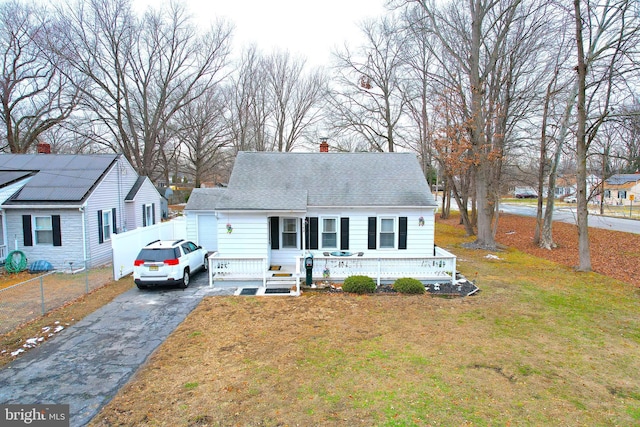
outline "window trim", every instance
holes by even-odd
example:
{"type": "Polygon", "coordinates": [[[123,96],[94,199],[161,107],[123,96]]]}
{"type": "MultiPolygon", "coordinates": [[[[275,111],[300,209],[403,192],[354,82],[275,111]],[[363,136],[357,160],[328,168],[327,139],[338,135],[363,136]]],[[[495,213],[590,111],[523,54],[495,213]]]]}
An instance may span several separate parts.
{"type": "Polygon", "coordinates": [[[299,231],[300,233],[299,226],[299,219],[295,217],[280,217],[280,249],[300,249],[298,245],[299,245],[299,231]],[[285,245],[285,234],[290,235],[294,234],[295,236],[294,240],[295,244],[294,246],[289,245],[285,245]],[[295,232],[286,231],[285,222],[287,220],[293,221],[295,228],[295,232]]]}
{"type": "Polygon", "coordinates": [[[397,238],[399,230],[398,229],[398,216],[379,216],[378,219],[378,224],[377,241],[379,250],[396,250],[398,247],[398,242],[397,238]],[[393,232],[383,232],[383,228],[382,226],[383,220],[393,220],[393,232]],[[382,246],[382,236],[383,234],[387,235],[392,233],[392,246],[382,246]]]}
{"type": "Polygon", "coordinates": [[[111,240],[112,230],[112,223],[113,219],[111,210],[106,209],[101,211],[102,213],[102,220],[101,224],[102,230],[102,236],[103,242],[107,242],[107,241],[111,240]]]}
{"type": "Polygon", "coordinates": [[[144,204],[144,212],[143,225],[147,227],[155,224],[154,211],[154,205],[152,204],[144,204]]]}
{"type": "Polygon", "coordinates": [[[33,215],[32,219],[33,221],[33,245],[49,246],[53,246],[54,239],[53,226],[53,217],[50,215],[33,215]],[[37,218],[48,218],[50,223],[50,229],[37,229],[37,218]],[[51,237],[51,242],[39,242],[38,235],[39,231],[45,232],[49,232],[51,237]]]}
{"type": "Polygon", "coordinates": [[[319,243],[320,249],[328,249],[337,250],[340,246],[339,235],[340,237],[340,222],[338,216],[324,216],[319,218],[319,243]],[[333,234],[335,237],[335,246],[324,246],[324,234],[333,234]],[[333,220],[334,225],[335,229],[331,232],[325,232],[325,220],[333,220]]]}

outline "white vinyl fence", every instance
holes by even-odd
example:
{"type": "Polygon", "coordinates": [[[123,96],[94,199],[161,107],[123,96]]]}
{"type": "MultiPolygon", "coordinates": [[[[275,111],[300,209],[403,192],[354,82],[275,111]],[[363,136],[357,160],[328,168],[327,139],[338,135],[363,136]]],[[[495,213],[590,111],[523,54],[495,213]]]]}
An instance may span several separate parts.
{"type": "Polygon", "coordinates": [[[111,235],[113,267],[113,274],[114,280],[118,280],[123,277],[133,272],[133,264],[141,248],[153,241],[158,240],[169,240],[182,239],[186,238],[186,217],[179,217],[170,221],[157,224],[151,226],[138,228],[134,230],[118,234],[111,235]]]}

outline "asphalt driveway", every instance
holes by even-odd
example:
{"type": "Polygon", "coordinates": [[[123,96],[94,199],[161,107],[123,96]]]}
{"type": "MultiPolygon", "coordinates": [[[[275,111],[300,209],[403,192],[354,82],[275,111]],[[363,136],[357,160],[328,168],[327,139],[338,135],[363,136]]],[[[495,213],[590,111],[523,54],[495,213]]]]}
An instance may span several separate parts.
{"type": "Polygon", "coordinates": [[[200,273],[194,276],[188,289],[162,288],[141,291],[135,288],[119,296],[108,304],[62,332],[54,339],[44,343],[0,371],[0,404],[70,404],[70,426],[85,426],[129,379],[148,357],[185,318],[198,304],[204,296],[232,294],[235,289],[213,289],[208,287],[207,274],[200,273]]]}

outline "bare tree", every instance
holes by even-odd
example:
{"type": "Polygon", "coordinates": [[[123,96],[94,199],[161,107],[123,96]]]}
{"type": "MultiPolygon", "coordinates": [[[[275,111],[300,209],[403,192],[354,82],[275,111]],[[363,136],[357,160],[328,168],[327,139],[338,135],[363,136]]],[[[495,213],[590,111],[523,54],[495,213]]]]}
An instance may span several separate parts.
{"type": "Polygon", "coordinates": [[[320,103],[326,92],[326,79],[321,68],[305,74],[305,60],[301,58],[292,58],[288,52],[276,52],[263,60],[268,78],[269,96],[273,106],[272,124],[274,140],[272,146],[272,151],[291,151],[300,139],[303,133],[320,120],[320,103]]]}
{"type": "Polygon", "coordinates": [[[526,91],[532,82],[528,68],[535,65],[535,36],[540,25],[536,3],[519,0],[507,2],[497,1],[469,0],[466,5],[456,2],[450,2],[441,6],[430,0],[417,0],[411,4],[417,4],[424,12],[426,28],[438,43],[433,45],[434,58],[439,61],[438,81],[446,91],[456,92],[462,123],[466,123],[469,134],[471,170],[477,207],[477,238],[473,246],[494,249],[497,205],[500,197],[500,184],[503,160],[514,138],[518,123],[524,120],[531,97],[517,95],[522,91],[526,91]]]}
{"type": "Polygon", "coordinates": [[[82,82],[83,108],[91,112],[100,132],[93,132],[100,142],[115,152],[123,152],[139,173],[155,178],[162,174],[156,167],[163,155],[164,145],[168,139],[161,137],[170,121],[182,108],[202,96],[210,86],[223,78],[228,55],[231,27],[222,21],[215,24],[210,31],[201,36],[183,6],[173,2],[165,9],[155,10],[149,9],[140,20],[133,16],[129,0],[91,0],[71,5],[60,11],[62,23],[59,32],[66,48],[62,51],[73,66],[76,78],[82,82]]]}
{"type": "Polygon", "coordinates": [[[225,108],[224,101],[213,87],[206,95],[189,104],[178,113],[175,120],[177,127],[176,132],[182,144],[186,160],[185,168],[188,175],[192,177],[195,187],[199,188],[202,182],[208,180],[214,180],[220,166],[226,163],[228,155],[226,148],[231,146],[230,133],[224,120],[224,112],[225,108]]]}
{"type": "Polygon", "coordinates": [[[637,54],[636,50],[640,34],[640,19],[637,13],[637,2],[630,0],[612,0],[602,3],[574,0],[574,13],[576,34],[577,62],[577,119],[576,128],[577,196],[577,216],[579,251],[579,271],[591,271],[591,264],[588,231],[587,159],[590,147],[603,123],[610,118],[612,104],[616,102],[624,101],[624,94],[632,95],[626,81],[628,74],[637,75],[637,54]]]}
{"type": "Polygon", "coordinates": [[[401,134],[400,123],[406,109],[407,98],[400,72],[405,41],[396,18],[391,17],[365,23],[361,28],[366,38],[366,44],[360,47],[357,52],[353,52],[347,47],[341,52],[335,53],[337,75],[334,86],[329,95],[333,125],[337,128],[358,134],[368,142],[372,151],[396,151],[396,145],[406,145],[401,134]]]}
{"type": "Polygon", "coordinates": [[[60,59],[51,54],[47,47],[47,31],[50,24],[45,10],[15,1],[10,1],[0,4],[0,48],[2,52],[0,59],[0,114],[4,128],[5,140],[0,149],[16,153],[26,153],[37,143],[42,134],[68,118],[76,104],[76,94],[62,70],[64,65],[60,59]]]}

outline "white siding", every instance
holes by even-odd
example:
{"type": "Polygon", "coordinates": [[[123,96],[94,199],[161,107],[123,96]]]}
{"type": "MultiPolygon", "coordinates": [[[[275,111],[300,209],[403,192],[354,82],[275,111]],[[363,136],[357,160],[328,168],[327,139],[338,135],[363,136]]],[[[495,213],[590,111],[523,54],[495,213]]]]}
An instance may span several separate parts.
{"type": "MultiPolygon", "coordinates": [[[[363,252],[369,256],[400,256],[404,257],[423,256],[433,256],[434,238],[435,210],[431,207],[413,210],[407,209],[403,210],[383,209],[373,211],[361,210],[312,210],[308,212],[307,217],[318,217],[320,222],[323,217],[349,217],[349,252],[363,252]],[[398,217],[407,217],[407,250],[389,249],[380,249],[372,250],[368,249],[368,217],[395,217],[395,242],[397,247],[398,235],[398,217]],[[419,221],[420,216],[424,218],[424,226],[420,226],[419,221]]],[[[316,252],[332,251],[328,249],[319,248],[316,252]]],[[[378,225],[377,230],[378,235],[380,230],[378,225]]],[[[321,233],[321,224],[319,228],[321,233]]],[[[340,229],[337,234],[340,235],[340,229]]]]}
{"type": "Polygon", "coordinates": [[[196,242],[198,237],[198,225],[197,216],[198,214],[192,211],[183,211],[186,219],[186,239],[196,242]]]}
{"type": "Polygon", "coordinates": [[[267,257],[269,252],[268,241],[268,226],[267,215],[258,213],[240,214],[220,214],[217,222],[218,238],[218,249],[222,257],[267,257]],[[227,231],[227,224],[230,224],[233,230],[230,234],[227,231]]]}
{"type": "Polygon", "coordinates": [[[27,210],[17,209],[5,210],[8,233],[8,249],[11,250],[17,249],[25,253],[29,264],[38,260],[45,260],[49,262],[56,268],[69,268],[69,262],[73,262],[74,268],[82,266],[84,261],[82,235],[82,213],[76,209],[62,209],[58,210],[50,209],[31,209],[27,210]],[[24,246],[22,215],[30,215],[32,221],[34,216],[43,216],[60,215],[61,240],[62,246],[54,246],[50,244],[35,244],[35,239],[32,246],[24,246]]]}

